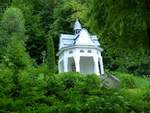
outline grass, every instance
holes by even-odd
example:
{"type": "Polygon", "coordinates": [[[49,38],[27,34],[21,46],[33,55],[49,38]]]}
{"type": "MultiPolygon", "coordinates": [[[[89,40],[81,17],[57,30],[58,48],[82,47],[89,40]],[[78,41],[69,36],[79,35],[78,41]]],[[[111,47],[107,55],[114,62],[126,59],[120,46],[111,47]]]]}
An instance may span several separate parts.
{"type": "Polygon", "coordinates": [[[134,76],[133,78],[135,83],[138,88],[146,88],[150,87],[150,80],[145,78],[134,76]]]}
{"type": "Polygon", "coordinates": [[[136,87],[137,88],[149,88],[150,86],[150,79],[142,77],[141,77],[131,74],[119,72],[113,72],[114,75],[118,77],[121,81],[122,82],[125,80],[123,79],[130,78],[133,80],[136,87]]]}

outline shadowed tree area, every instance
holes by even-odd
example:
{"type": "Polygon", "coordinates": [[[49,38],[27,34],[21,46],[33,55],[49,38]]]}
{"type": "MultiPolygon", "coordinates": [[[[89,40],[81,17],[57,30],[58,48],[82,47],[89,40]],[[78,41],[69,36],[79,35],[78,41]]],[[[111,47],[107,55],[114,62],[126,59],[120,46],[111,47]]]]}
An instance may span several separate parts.
{"type": "Polygon", "coordinates": [[[124,71],[130,72],[138,74],[139,72],[136,71],[142,70],[140,74],[148,74],[149,72],[147,68],[147,72],[143,73],[142,68],[145,64],[146,58],[147,60],[147,66],[148,68],[150,63],[148,62],[150,49],[149,46],[149,15],[150,11],[148,3],[147,2],[149,1],[135,0],[132,1],[128,0],[112,0],[108,1],[98,0],[92,0],[92,5],[91,10],[89,14],[91,19],[90,24],[92,27],[93,31],[100,34],[100,39],[105,49],[104,56],[105,64],[109,69],[114,70],[118,69],[124,71]]]}

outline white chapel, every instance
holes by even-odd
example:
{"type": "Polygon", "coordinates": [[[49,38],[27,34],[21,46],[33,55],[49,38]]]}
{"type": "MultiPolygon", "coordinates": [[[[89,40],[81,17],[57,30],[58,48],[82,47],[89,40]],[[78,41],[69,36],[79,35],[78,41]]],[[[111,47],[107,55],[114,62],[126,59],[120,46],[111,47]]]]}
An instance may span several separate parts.
{"type": "Polygon", "coordinates": [[[77,19],[74,25],[74,33],[73,35],[69,34],[61,34],[59,40],[59,51],[57,54],[59,58],[58,63],[59,73],[75,71],[75,72],[79,72],[83,74],[95,74],[100,75],[104,74],[103,60],[102,59],[101,53],[103,49],[100,46],[100,42],[99,44],[97,36],[93,35],[90,35],[87,30],[88,29],[83,28],[78,20],[77,19]]]}

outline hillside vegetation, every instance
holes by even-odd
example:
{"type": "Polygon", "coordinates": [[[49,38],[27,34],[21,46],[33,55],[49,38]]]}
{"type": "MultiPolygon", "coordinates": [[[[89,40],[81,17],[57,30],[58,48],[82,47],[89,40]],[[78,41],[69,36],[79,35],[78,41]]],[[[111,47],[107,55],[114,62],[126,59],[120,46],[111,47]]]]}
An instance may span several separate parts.
{"type": "Polygon", "coordinates": [[[12,113],[78,113],[109,113],[107,112],[116,113],[149,113],[150,111],[149,104],[150,106],[150,81],[144,79],[139,77],[133,77],[132,75],[120,73],[116,73],[120,76],[121,82],[121,89],[115,90],[107,89],[101,86],[101,79],[96,75],[83,75],[76,73],[53,74],[49,73],[49,70],[45,70],[45,66],[41,66],[41,67],[24,70],[16,74],[12,70],[8,68],[0,69],[0,99],[0,112],[5,113],[7,112],[12,113]],[[145,81],[145,84],[141,84],[141,81],[145,81]],[[136,81],[138,78],[138,82],[136,81]]]}
{"type": "Polygon", "coordinates": [[[1,0],[0,3],[0,113],[150,113],[150,79],[143,77],[150,75],[150,6],[149,0],[1,0]],[[82,27],[88,28],[89,32],[98,36],[101,46],[104,50],[102,54],[104,61],[105,70],[107,70],[120,79],[120,87],[116,89],[111,89],[102,87],[102,78],[95,75],[84,75],[77,73],[66,73],[58,74],[56,53],[58,52],[59,36],[62,33],[69,33],[73,34],[73,28],[74,22],[78,18],[82,24],[82,27]]]}

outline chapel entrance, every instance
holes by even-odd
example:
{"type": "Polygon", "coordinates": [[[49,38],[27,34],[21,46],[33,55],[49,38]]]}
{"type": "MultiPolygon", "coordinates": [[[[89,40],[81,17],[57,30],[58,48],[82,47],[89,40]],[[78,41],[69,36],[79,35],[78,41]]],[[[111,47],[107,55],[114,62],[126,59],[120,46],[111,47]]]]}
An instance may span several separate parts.
{"type": "Polygon", "coordinates": [[[80,57],[80,72],[83,74],[91,74],[95,73],[94,70],[94,66],[95,68],[94,63],[93,57],[80,57]]]}
{"type": "Polygon", "coordinates": [[[68,71],[74,72],[75,70],[76,72],[75,62],[73,57],[69,57],[71,58],[68,58],[68,71]]]}

